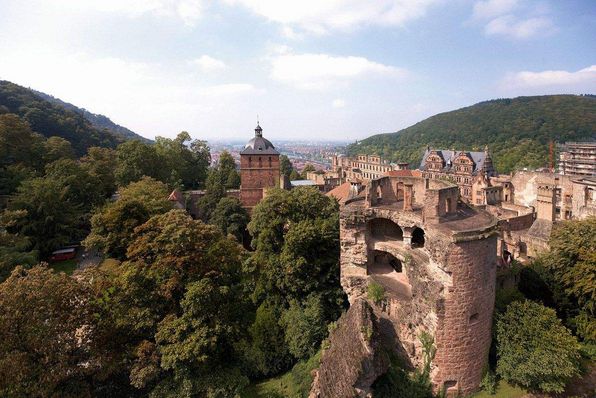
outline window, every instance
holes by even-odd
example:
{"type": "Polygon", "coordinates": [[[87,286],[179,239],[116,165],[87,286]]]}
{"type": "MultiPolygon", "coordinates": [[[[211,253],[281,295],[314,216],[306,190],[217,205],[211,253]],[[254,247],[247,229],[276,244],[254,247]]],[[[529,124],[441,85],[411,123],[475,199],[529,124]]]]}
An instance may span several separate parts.
{"type": "Polygon", "coordinates": [[[471,323],[474,323],[478,321],[479,319],[479,313],[475,312],[477,313],[472,314],[469,319],[470,324],[471,323]]]}

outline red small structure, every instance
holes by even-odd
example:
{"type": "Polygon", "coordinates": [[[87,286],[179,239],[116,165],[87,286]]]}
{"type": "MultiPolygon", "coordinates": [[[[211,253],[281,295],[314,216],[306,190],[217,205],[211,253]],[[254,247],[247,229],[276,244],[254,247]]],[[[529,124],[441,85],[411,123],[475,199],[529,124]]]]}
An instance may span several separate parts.
{"type": "Polygon", "coordinates": [[[50,259],[52,261],[62,261],[71,259],[75,258],[76,254],[76,248],[72,247],[73,248],[66,248],[57,250],[53,252],[52,253],[50,259]]]}

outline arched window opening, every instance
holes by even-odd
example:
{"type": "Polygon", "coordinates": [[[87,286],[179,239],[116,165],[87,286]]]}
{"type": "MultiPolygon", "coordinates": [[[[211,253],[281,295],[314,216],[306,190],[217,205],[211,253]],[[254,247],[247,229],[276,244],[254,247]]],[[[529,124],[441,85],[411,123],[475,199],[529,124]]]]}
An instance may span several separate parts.
{"type": "Polygon", "coordinates": [[[450,212],[451,206],[451,198],[447,198],[445,202],[445,212],[448,213],[450,212]]]}
{"type": "Polygon", "coordinates": [[[383,240],[403,240],[403,233],[401,228],[395,223],[390,220],[382,218],[377,218],[370,221],[368,225],[370,234],[376,239],[383,240]]]}
{"type": "Polygon", "coordinates": [[[413,231],[412,233],[412,237],[411,241],[412,243],[412,247],[416,248],[420,248],[424,247],[425,241],[425,235],[424,231],[420,228],[416,227],[413,231]]]}
{"type": "Polygon", "coordinates": [[[475,313],[471,315],[469,319],[469,323],[474,323],[478,321],[479,319],[479,313],[475,313]]]}
{"type": "Polygon", "coordinates": [[[377,203],[381,203],[383,195],[382,188],[381,186],[377,186],[377,203]]]}

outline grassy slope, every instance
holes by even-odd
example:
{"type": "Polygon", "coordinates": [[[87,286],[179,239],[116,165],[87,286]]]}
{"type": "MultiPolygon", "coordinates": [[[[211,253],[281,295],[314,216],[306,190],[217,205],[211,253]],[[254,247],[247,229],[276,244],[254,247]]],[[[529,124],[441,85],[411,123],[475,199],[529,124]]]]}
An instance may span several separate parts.
{"type": "Polygon", "coordinates": [[[299,362],[288,372],[278,377],[269,379],[259,383],[252,384],[245,390],[241,396],[243,398],[276,398],[280,397],[289,398],[307,398],[312,382],[311,371],[319,366],[320,358],[320,351],[307,361],[299,362]]]}
{"type": "Polygon", "coordinates": [[[374,135],[348,147],[348,152],[353,155],[359,153],[379,154],[393,161],[406,161],[417,168],[426,145],[446,149],[481,150],[488,144],[498,169],[501,173],[524,167],[542,167],[548,164],[548,148],[550,139],[561,143],[567,141],[596,140],[596,96],[552,95],[550,96],[522,97],[482,102],[472,106],[433,116],[396,133],[374,135]]]}

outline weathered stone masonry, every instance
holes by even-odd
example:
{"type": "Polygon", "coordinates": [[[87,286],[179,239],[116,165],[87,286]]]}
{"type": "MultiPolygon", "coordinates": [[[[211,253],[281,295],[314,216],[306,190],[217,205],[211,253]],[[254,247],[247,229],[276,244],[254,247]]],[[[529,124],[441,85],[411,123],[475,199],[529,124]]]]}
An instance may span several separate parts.
{"type": "Polygon", "coordinates": [[[445,388],[448,396],[466,395],[478,390],[490,345],[496,274],[496,219],[485,211],[472,208],[458,201],[459,192],[457,186],[444,181],[410,177],[384,177],[369,182],[362,196],[349,201],[341,210],[340,223],[341,258],[341,282],[352,304],[359,298],[366,298],[367,285],[372,279],[386,288],[386,301],[375,309],[377,316],[390,322],[393,329],[388,333],[396,352],[406,356],[413,366],[422,366],[423,354],[419,336],[424,331],[433,335],[437,351],[431,367],[431,379],[436,389],[445,388]]]}

